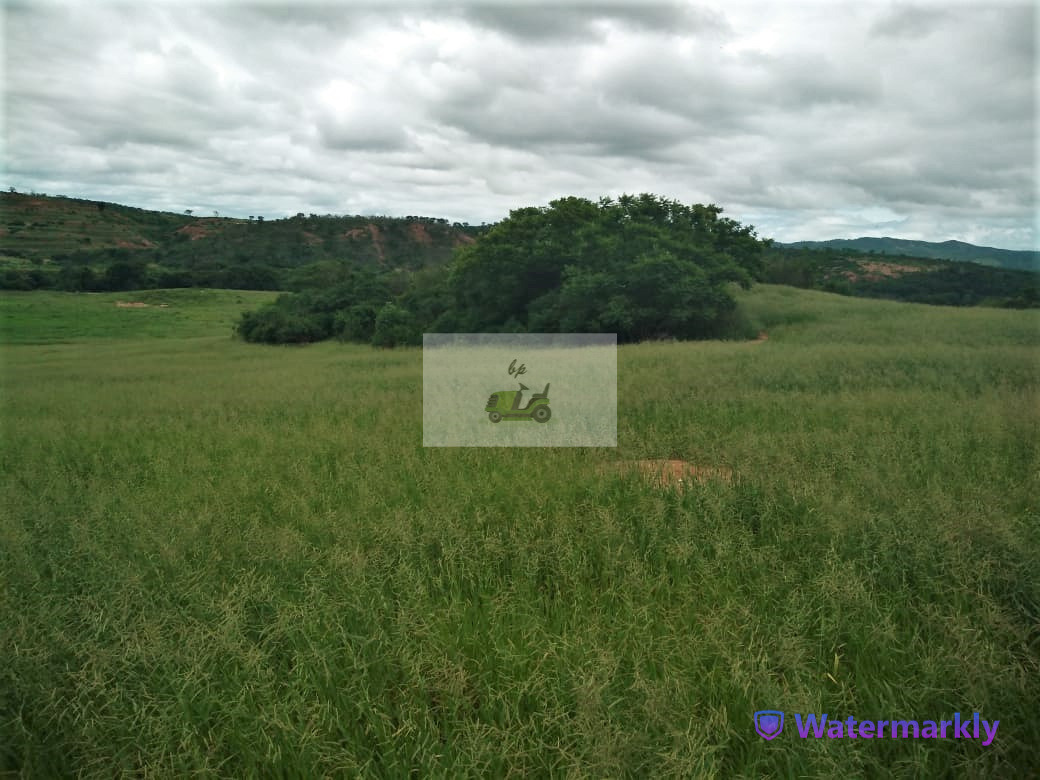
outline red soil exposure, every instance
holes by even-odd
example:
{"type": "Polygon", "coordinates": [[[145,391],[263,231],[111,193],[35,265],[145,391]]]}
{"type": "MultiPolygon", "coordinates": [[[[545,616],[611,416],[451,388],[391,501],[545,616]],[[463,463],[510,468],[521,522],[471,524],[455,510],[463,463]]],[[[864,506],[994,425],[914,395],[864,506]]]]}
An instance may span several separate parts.
{"type": "Polygon", "coordinates": [[[901,265],[892,263],[872,262],[861,262],[860,267],[864,270],[871,273],[878,273],[883,276],[894,277],[900,276],[906,273],[914,273],[923,271],[923,267],[915,266],[901,265]]]}
{"type": "Polygon", "coordinates": [[[731,483],[733,479],[733,470],[727,467],[700,466],[681,460],[652,459],[648,460],[624,461],[613,465],[613,469],[618,473],[623,474],[638,473],[654,486],[682,490],[694,483],[704,484],[713,481],[731,483]]]}
{"type": "Polygon", "coordinates": [[[355,239],[359,239],[364,236],[367,232],[376,248],[380,262],[385,262],[385,249],[383,243],[381,232],[377,226],[371,223],[365,228],[355,228],[345,232],[343,236],[347,238],[355,239]]]}
{"type": "Polygon", "coordinates": [[[188,235],[192,241],[206,237],[210,234],[202,225],[194,224],[188,224],[177,230],[176,233],[183,233],[188,235]]]}
{"type": "Polygon", "coordinates": [[[323,243],[323,239],[320,237],[308,231],[303,231],[302,234],[305,242],[310,245],[323,243]]]}
{"type": "Polygon", "coordinates": [[[413,222],[409,226],[409,233],[412,239],[420,243],[428,245],[433,243],[433,240],[426,228],[422,223],[413,222]]]}
{"type": "Polygon", "coordinates": [[[375,224],[369,224],[368,229],[378,254],[380,263],[385,262],[385,250],[380,229],[375,224]]]}
{"type": "Polygon", "coordinates": [[[456,247],[462,245],[474,244],[476,240],[470,235],[463,233],[456,233],[454,237],[453,244],[456,247]]]}
{"type": "Polygon", "coordinates": [[[117,247],[131,249],[144,249],[153,248],[156,244],[146,239],[141,238],[134,241],[122,240],[117,240],[117,247]]]}
{"type": "Polygon", "coordinates": [[[840,274],[853,283],[862,280],[874,282],[887,278],[896,278],[909,273],[929,272],[929,268],[874,261],[862,261],[857,264],[863,272],[859,274],[853,271],[845,271],[840,274]]]}

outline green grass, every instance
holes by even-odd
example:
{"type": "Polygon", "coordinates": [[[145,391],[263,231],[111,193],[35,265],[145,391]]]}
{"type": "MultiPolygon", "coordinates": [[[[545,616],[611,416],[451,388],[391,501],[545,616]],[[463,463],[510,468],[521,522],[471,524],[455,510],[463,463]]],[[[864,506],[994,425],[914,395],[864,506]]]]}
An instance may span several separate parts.
{"type": "Polygon", "coordinates": [[[0,271],[14,270],[21,271],[30,271],[38,268],[45,271],[51,270],[49,266],[42,264],[36,264],[31,260],[26,258],[0,254],[0,271]]]}
{"type": "Polygon", "coordinates": [[[120,316],[169,312],[93,306],[103,296],[27,294],[0,296],[5,326],[0,480],[0,767],[30,776],[324,776],[1018,777],[1040,769],[1040,507],[1037,313],[982,309],[954,310],[847,298],[762,286],[741,299],[750,321],[770,331],[766,343],[644,344],[619,348],[619,447],[615,449],[422,449],[420,352],[325,344],[304,348],[259,347],[227,338],[244,293],[191,291],[175,331],[156,321],[131,329],[120,316]],[[773,709],[867,719],[948,719],[956,711],[1001,721],[992,746],[962,740],[800,740],[792,723],[771,743],[754,735],[751,712],[773,709]],[[603,463],[640,457],[674,457],[735,470],[733,484],[713,482],[679,493],[600,473],[603,463]],[[523,474],[525,488],[506,487],[506,473],[523,474]]]}
{"type": "Polygon", "coordinates": [[[0,344],[46,344],[151,338],[179,339],[197,337],[228,337],[241,312],[253,309],[277,297],[277,293],[231,290],[172,289],[111,293],[5,292],[0,295],[0,344]],[[120,302],[136,302],[149,304],[144,308],[124,308],[116,305],[120,302]]]}

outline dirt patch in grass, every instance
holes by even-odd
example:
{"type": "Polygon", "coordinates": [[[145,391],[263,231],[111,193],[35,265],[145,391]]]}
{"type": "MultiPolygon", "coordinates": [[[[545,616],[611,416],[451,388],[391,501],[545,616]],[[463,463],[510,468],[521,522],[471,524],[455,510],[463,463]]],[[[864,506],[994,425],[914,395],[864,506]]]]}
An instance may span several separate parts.
{"type": "Polygon", "coordinates": [[[699,465],[676,459],[646,459],[642,460],[623,461],[606,468],[621,475],[637,473],[654,486],[682,490],[694,483],[703,484],[714,481],[728,484],[733,481],[733,470],[727,467],[699,465]]]}
{"type": "MultiPolygon", "coordinates": [[[[121,308],[147,308],[153,305],[142,302],[133,302],[117,301],[114,306],[121,308]]],[[[167,308],[169,304],[161,303],[156,305],[160,308],[167,308]]]]}

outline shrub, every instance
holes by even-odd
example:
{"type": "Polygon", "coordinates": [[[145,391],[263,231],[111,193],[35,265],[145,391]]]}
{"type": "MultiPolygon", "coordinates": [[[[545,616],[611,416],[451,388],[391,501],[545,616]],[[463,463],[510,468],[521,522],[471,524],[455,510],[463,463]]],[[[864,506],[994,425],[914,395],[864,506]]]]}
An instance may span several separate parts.
{"type": "Polygon", "coordinates": [[[379,307],[370,303],[364,303],[352,307],[335,315],[334,326],[334,331],[340,340],[363,343],[371,343],[375,332],[376,319],[379,313],[379,307]]]}
{"type": "Polygon", "coordinates": [[[254,311],[244,313],[236,327],[237,334],[247,341],[251,342],[275,344],[295,344],[316,342],[331,337],[331,324],[328,317],[305,310],[297,296],[283,295],[274,302],[254,311]]]}
{"type": "Polygon", "coordinates": [[[419,335],[412,316],[407,310],[392,302],[385,304],[376,317],[372,342],[374,346],[391,348],[397,346],[414,345],[420,342],[419,335]]]}

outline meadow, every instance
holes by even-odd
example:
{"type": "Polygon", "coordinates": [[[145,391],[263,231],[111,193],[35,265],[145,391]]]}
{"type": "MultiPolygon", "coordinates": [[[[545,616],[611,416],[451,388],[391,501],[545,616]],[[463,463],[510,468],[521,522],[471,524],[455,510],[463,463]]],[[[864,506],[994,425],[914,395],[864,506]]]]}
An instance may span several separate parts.
{"type": "Polygon", "coordinates": [[[750,324],[769,333],[765,342],[646,343],[618,348],[618,448],[422,448],[422,351],[324,343],[306,347],[266,347],[233,340],[229,324],[270,294],[191,290],[114,294],[11,293],[0,296],[3,333],[0,540],[0,772],[17,776],[378,777],[1017,777],[1040,773],[1040,415],[1039,312],[952,308],[847,298],[785,287],[759,286],[739,299],[750,324]],[[762,708],[863,719],[950,719],[955,712],[1001,721],[996,740],[799,739],[792,722],[770,743],[755,734],[751,713],[762,708]],[[613,463],[669,457],[734,474],[670,489],[612,469],[613,463]],[[119,299],[153,304],[136,310],[114,306],[119,299]]]}

